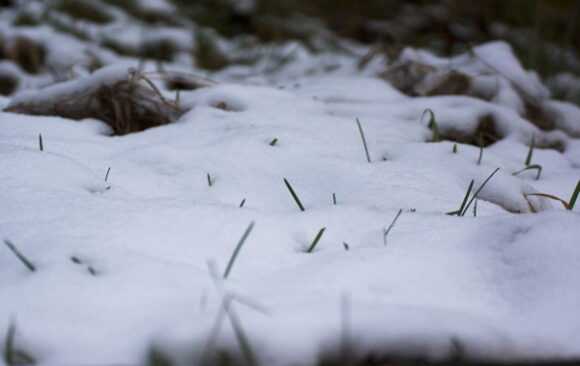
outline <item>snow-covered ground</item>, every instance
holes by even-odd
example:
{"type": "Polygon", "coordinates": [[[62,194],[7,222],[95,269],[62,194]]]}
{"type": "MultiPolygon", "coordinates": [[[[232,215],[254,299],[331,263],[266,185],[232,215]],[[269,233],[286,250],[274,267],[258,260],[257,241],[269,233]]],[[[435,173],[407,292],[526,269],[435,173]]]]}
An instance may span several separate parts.
{"type": "MultiPolygon", "coordinates": [[[[0,331],[16,325],[13,347],[32,355],[40,365],[84,365],[143,364],[152,348],[181,364],[199,364],[215,358],[221,349],[247,363],[253,354],[260,365],[314,365],[323,357],[408,355],[437,361],[460,356],[490,360],[530,360],[580,357],[580,216],[554,200],[525,194],[550,194],[568,201],[580,177],[580,108],[553,100],[534,74],[523,70],[504,43],[491,43],[447,61],[420,51],[408,50],[400,60],[426,63],[435,73],[420,81],[427,90],[449,64],[474,79],[468,96],[406,96],[376,75],[385,67],[377,60],[360,72],[350,60],[298,51],[275,77],[247,67],[230,67],[214,75],[218,84],[180,93],[180,105],[188,111],[171,124],[121,136],[111,136],[112,130],[105,122],[0,112],[0,238],[11,242],[36,268],[31,272],[4,243],[0,248],[0,331]],[[498,141],[482,150],[469,144],[433,141],[425,109],[432,109],[442,135],[459,138],[475,133],[480,120],[492,115],[498,141]],[[542,131],[523,116],[530,97],[552,111],[553,131],[542,131]],[[463,217],[445,215],[459,208],[473,179],[472,196],[498,167],[463,217]],[[535,148],[530,163],[543,167],[538,180],[535,169],[512,175],[523,168],[532,138],[539,148],[535,148]],[[254,223],[226,279],[222,278],[236,245],[250,224],[254,223]],[[302,212],[283,181],[288,179],[304,207],[302,212]],[[312,252],[306,252],[321,228],[326,229],[312,252]],[[365,134],[369,164],[356,120],[365,134]],[[400,209],[400,217],[384,237],[400,209]]],[[[57,103],[92,86],[117,80],[126,60],[111,58],[112,66],[79,79],[0,100],[2,108],[24,103],[57,103]]]]}

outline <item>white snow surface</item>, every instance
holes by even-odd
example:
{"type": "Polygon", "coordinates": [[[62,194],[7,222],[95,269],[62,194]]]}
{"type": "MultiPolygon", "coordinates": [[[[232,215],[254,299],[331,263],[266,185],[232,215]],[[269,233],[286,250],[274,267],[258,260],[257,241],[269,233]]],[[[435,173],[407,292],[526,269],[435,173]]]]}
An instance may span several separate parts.
{"type": "MultiPolygon", "coordinates": [[[[40,365],[140,364],[153,345],[184,364],[196,364],[203,353],[225,297],[234,295],[260,305],[260,312],[234,301],[232,306],[261,365],[312,365],[326,352],[338,353],[342,333],[347,335],[356,354],[418,354],[437,361],[453,356],[458,341],[467,355],[495,360],[580,357],[580,245],[580,215],[548,199],[523,195],[541,192],[568,199],[580,176],[580,141],[557,131],[541,132],[508,105],[459,96],[408,98],[378,78],[351,71],[299,77],[277,85],[223,84],[181,93],[181,103],[192,108],[175,123],[113,138],[104,122],[0,113],[0,239],[10,240],[37,268],[31,273],[5,245],[0,248],[0,331],[17,324],[16,346],[35,356],[40,365]],[[432,133],[420,118],[425,107],[434,110],[442,128],[469,129],[482,115],[494,114],[503,140],[485,149],[479,166],[477,146],[459,144],[454,155],[452,142],[427,143],[432,133]],[[543,166],[542,177],[535,181],[535,170],[512,175],[523,167],[532,133],[539,139],[561,138],[567,150],[535,149],[531,163],[543,166]],[[496,168],[500,168],[478,195],[476,218],[471,207],[463,218],[444,214],[458,209],[472,178],[475,191],[496,168]],[[255,223],[226,280],[216,280],[210,275],[212,264],[221,276],[240,237],[251,222],[255,223]],[[361,121],[372,162],[367,162],[355,118],[361,121]],[[301,212],[284,184],[287,177],[306,209],[301,212]],[[312,254],[304,252],[322,227],[327,228],[312,254]],[[383,230],[390,225],[400,208],[403,212],[384,241],[383,230]],[[222,102],[231,108],[227,111],[215,107],[222,102]],[[347,317],[350,328],[340,328],[347,317]],[[44,151],[38,150],[41,133],[44,151]]],[[[12,99],[44,101],[49,93],[64,93],[91,87],[84,78],[50,87],[34,96],[30,91],[12,99]]],[[[238,352],[239,345],[227,319],[214,345],[238,352]]],[[[536,86],[535,75],[525,72],[510,74],[524,85],[536,86]]],[[[580,120],[569,112],[563,125],[577,132],[580,120]]],[[[103,80],[118,77],[120,68],[94,76],[103,80]]],[[[493,60],[498,67],[512,59],[503,56],[493,60]]],[[[560,103],[552,108],[575,110],[560,103]]]]}

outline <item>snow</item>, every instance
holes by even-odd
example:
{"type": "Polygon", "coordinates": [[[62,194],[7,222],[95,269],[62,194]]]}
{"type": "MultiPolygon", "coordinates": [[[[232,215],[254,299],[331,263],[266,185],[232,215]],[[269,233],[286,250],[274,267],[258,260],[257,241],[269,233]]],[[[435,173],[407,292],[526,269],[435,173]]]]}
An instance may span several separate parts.
{"type": "MultiPolygon", "coordinates": [[[[379,64],[360,72],[346,56],[334,57],[336,67],[329,70],[330,58],[298,49],[292,61],[278,70],[278,75],[253,73],[253,82],[231,82],[249,68],[228,68],[216,75],[217,85],[181,93],[180,105],[191,109],[174,123],[123,136],[111,136],[110,126],[93,119],[74,121],[56,117],[0,113],[0,239],[10,240],[38,269],[30,273],[6,247],[0,248],[0,331],[13,321],[17,324],[16,345],[45,365],[112,364],[142,364],[153,346],[182,363],[196,364],[204,354],[224,298],[235,296],[232,306],[261,365],[309,365],[340,350],[341,334],[347,333],[354,354],[423,356],[436,361],[456,356],[458,343],[467,356],[496,360],[580,357],[579,235],[578,210],[565,211],[559,203],[528,193],[548,193],[568,200],[580,176],[580,148],[577,107],[550,100],[535,74],[522,69],[506,44],[494,42],[472,50],[513,81],[502,81],[498,93],[484,100],[471,96],[406,96],[375,75],[379,64]],[[441,132],[473,133],[484,116],[493,116],[500,141],[484,149],[482,162],[478,165],[479,147],[451,142],[428,143],[432,133],[420,116],[427,107],[435,111],[441,132]],[[553,131],[542,131],[523,116],[521,88],[561,115],[553,131]],[[463,218],[444,214],[458,209],[472,179],[476,191],[496,168],[501,168],[478,194],[476,218],[471,207],[463,218]],[[511,175],[522,168],[532,136],[544,145],[559,142],[565,151],[535,148],[532,163],[544,167],[539,181],[533,171],[511,175]],[[256,222],[226,281],[211,275],[213,265],[220,277],[240,237],[251,222],[256,222]],[[288,179],[306,209],[302,213],[283,183],[288,179]],[[368,164],[355,118],[361,122],[372,162],[368,164]],[[322,227],[327,228],[313,253],[304,252],[322,227]],[[403,212],[384,242],[383,232],[401,208],[403,212]],[[347,316],[350,328],[340,328],[347,316]],[[38,150],[41,133],[44,151],[38,150]],[[244,305],[247,299],[259,309],[244,305]]],[[[85,77],[0,99],[1,106],[23,103],[48,103],[68,95],[78,95],[123,78],[132,63],[112,59],[113,64],[85,77]]],[[[213,346],[239,355],[239,344],[227,318],[213,346]]],[[[488,72],[490,66],[463,54],[451,63],[460,70],[471,73],[488,72]]],[[[423,51],[409,51],[405,54],[438,67],[449,63],[423,51]]],[[[493,83],[489,79],[479,84],[484,94],[493,83]]],[[[287,56],[292,44],[273,49],[287,56]]],[[[165,1],[149,1],[149,7],[165,6],[165,1]]]]}

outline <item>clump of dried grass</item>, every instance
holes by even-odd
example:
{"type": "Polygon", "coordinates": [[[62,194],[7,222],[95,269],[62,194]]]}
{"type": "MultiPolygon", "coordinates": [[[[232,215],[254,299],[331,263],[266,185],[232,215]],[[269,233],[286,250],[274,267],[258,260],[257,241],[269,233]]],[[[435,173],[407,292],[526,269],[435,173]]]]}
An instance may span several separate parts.
{"type": "Polygon", "coordinates": [[[151,80],[134,68],[130,68],[124,75],[88,88],[82,92],[76,93],[72,84],[72,90],[54,95],[40,93],[28,99],[20,100],[15,104],[9,105],[4,111],[26,114],[56,116],[78,120],[88,118],[93,118],[103,120],[113,128],[115,134],[120,135],[144,130],[151,127],[167,124],[179,118],[186,110],[172,101],[165,98],[151,80]]]}
{"type": "Polygon", "coordinates": [[[41,45],[27,37],[20,36],[8,41],[0,39],[0,58],[5,58],[20,66],[24,70],[29,73],[34,74],[41,72],[45,62],[46,54],[45,48],[41,45]]]}

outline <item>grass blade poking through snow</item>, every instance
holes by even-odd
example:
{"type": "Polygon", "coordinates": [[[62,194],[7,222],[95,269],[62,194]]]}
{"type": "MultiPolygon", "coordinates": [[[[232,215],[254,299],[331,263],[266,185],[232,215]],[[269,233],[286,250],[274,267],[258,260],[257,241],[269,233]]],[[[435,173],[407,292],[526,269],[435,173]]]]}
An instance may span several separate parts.
{"type": "Polygon", "coordinates": [[[337,204],[336,195],[335,193],[332,194],[333,200],[333,204],[335,205],[337,204]]]}
{"type": "Polygon", "coordinates": [[[276,138],[275,138],[268,144],[271,146],[275,146],[277,143],[278,139],[276,138]]]}
{"type": "Polygon", "coordinates": [[[36,268],[9,240],[5,239],[4,238],[4,243],[21,262],[32,272],[36,272],[36,268]]]}
{"type": "Polygon", "coordinates": [[[555,200],[559,201],[562,203],[566,210],[572,210],[574,206],[580,192],[580,180],[579,180],[575,188],[569,201],[567,202],[560,198],[556,196],[548,194],[542,193],[532,193],[526,194],[523,196],[538,196],[555,200]]]}
{"type": "Polygon", "coordinates": [[[400,209],[392,222],[388,228],[389,229],[384,230],[383,235],[384,244],[386,247],[387,243],[387,237],[390,231],[394,226],[395,224],[402,212],[402,209],[400,209]]]}
{"type": "Polygon", "coordinates": [[[315,248],[321,238],[326,228],[324,227],[319,230],[319,231],[309,247],[306,252],[309,253],[311,253],[315,248]]]}
{"type": "Polygon", "coordinates": [[[425,115],[425,114],[429,113],[430,115],[430,119],[428,123],[428,128],[432,130],[433,132],[433,136],[431,142],[441,142],[441,139],[439,131],[438,124],[436,120],[434,112],[429,108],[428,108],[423,111],[421,118],[422,121],[425,115]]]}
{"type": "Polygon", "coordinates": [[[478,195],[484,187],[489,181],[496,173],[496,172],[500,170],[500,168],[496,168],[491,174],[482,184],[475,193],[473,197],[471,199],[467,204],[463,211],[458,215],[460,216],[464,216],[471,204],[477,197],[478,195]]]}
{"type": "Polygon", "coordinates": [[[301,211],[305,211],[304,207],[301,202],[294,190],[287,179],[285,178],[284,177],[284,182],[291,194],[301,211]]]}
{"type": "Polygon", "coordinates": [[[39,134],[39,149],[40,151],[44,151],[43,139],[41,134],[39,134]]]}
{"type": "Polygon", "coordinates": [[[239,206],[241,209],[243,207],[246,201],[245,197],[241,202],[239,206]]]}
{"type": "Polygon", "coordinates": [[[254,222],[252,222],[248,227],[241,238],[231,256],[223,276],[224,279],[227,279],[235,261],[243,245],[253,228],[254,224],[254,222]]]}
{"type": "Polygon", "coordinates": [[[33,365],[37,362],[33,357],[26,352],[16,348],[15,343],[16,330],[17,330],[15,322],[12,320],[10,323],[5,340],[4,345],[3,359],[6,365],[13,366],[18,365],[22,366],[27,365],[33,365]]]}
{"type": "Polygon", "coordinates": [[[542,168],[540,165],[534,164],[535,165],[530,165],[512,174],[514,176],[527,170],[531,170],[533,169],[537,170],[536,180],[539,180],[540,176],[541,176],[542,168]]]}
{"type": "Polygon", "coordinates": [[[483,143],[483,138],[481,132],[478,137],[479,153],[478,162],[477,160],[477,165],[480,165],[482,161],[483,151],[484,148],[483,143]]]}
{"type": "Polygon", "coordinates": [[[466,193],[463,200],[459,210],[446,213],[449,215],[455,215],[460,216],[464,209],[471,192],[474,184],[474,180],[471,180],[466,193]]]}
{"type": "Polygon", "coordinates": [[[207,182],[209,187],[211,187],[213,185],[213,181],[209,173],[207,173],[207,182]]]}
{"type": "Polygon", "coordinates": [[[525,164],[525,166],[529,166],[531,164],[531,160],[533,153],[533,152],[535,145],[535,134],[532,134],[532,139],[531,143],[530,148],[526,157],[525,164]]]}
{"type": "Polygon", "coordinates": [[[366,156],[368,163],[371,163],[371,159],[369,153],[368,148],[363,130],[360,122],[358,118],[356,118],[356,121],[363,144],[366,156]]]}

